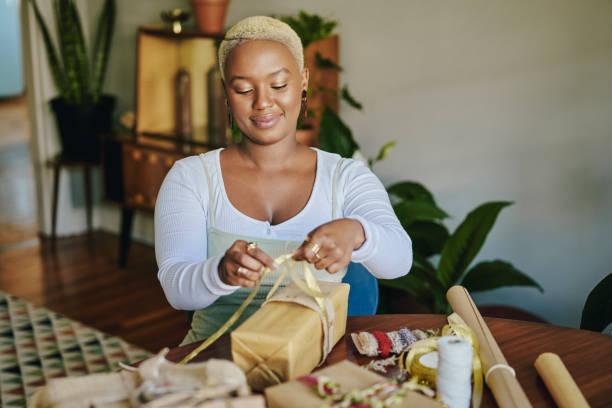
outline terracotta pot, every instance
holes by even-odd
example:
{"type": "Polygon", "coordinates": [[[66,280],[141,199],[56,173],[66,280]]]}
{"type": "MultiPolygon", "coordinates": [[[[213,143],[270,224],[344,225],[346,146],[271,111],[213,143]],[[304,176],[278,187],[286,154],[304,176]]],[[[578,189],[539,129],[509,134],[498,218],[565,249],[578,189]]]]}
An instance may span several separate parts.
{"type": "Polygon", "coordinates": [[[223,32],[227,8],[230,0],[190,0],[196,22],[199,28],[203,32],[213,34],[219,34],[223,32]]]}

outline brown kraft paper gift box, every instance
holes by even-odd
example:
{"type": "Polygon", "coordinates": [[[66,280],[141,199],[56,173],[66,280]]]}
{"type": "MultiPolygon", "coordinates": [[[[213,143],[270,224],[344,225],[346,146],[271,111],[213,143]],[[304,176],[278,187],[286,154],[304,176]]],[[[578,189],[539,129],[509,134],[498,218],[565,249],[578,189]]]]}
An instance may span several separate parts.
{"type": "MultiPolygon", "coordinates": [[[[312,386],[297,380],[286,383],[266,388],[265,392],[268,408],[286,408],[298,406],[305,408],[319,408],[326,402],[318,396],[312,386]]],[[[347,360],[341,362],[317,371],[312,375],[319,375],[327,377],[332,381],[341,384],[341,392],[348,392],[357,389],[364,389],[389,380],[381,376],[358,366],[347,360]]],[[[401,402],[392,407],[397,408],[417,407],[422,408],[441,408],[445,406],[437,401],[415,392],[408,392],[401,402]]]]}
{"type": "MultiPolygon", "coordinates": [[[[290,380],[309,373],[320,363],[323,355],[323,340],[324,334],[321,316],[313,310],[297,303],[276,301],[264,304],[260,309],[235,330],[231,334],[232,360],[245,372],[249,386],[255,390],[262,390],[266,387],[290,380]]],[[[345,334],[349,289],[349,285],[342,283],[318,282],[321,291],[334,307],[333,329],[330,334],[333,346],[345,334]]],[[[278,296],[288,295],[310,300],[310,296],[302,292],[293,283],[278,292],[278,296]]]]}

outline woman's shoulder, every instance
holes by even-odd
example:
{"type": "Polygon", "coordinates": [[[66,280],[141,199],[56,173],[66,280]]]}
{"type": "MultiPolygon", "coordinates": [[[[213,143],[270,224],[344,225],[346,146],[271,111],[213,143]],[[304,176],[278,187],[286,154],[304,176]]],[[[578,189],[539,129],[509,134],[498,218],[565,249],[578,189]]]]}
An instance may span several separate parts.
{"type": "Polygon", "coordinates": [[[173,167],[185,171],[195,171],[199,172],[203,171],[203,165],[205,162],[210,171],[218,159],[219,152],[223,149],[221,148],[219,149],[211,150],[205,153],[197,155],[188,156],[176,161],[173,167]]]}
{"type": "Polygon", "coordinates": [[[322,167],[330,170],[334,172],[340,163],[340,167],[338,169],[340,175],[345,174],[348,172],[369,170],[364,162],[358,159],[352,158],[344,158],[336,153],[332,153],[316,148],[311,148],[316,151],[322,167]]]}

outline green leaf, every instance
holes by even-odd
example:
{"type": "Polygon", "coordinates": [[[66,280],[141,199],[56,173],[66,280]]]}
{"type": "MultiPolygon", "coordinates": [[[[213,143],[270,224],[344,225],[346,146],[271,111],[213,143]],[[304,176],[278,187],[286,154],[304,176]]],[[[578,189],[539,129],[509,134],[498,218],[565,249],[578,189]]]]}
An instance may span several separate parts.
{"type": "Polygon", "coordinates": [[[419,254],[425,257],[429,257],[433,255],[438,254],[442,251],[443,247],[450,235],[446,227],[440,223],[427,221],[417,221],[409,225],[405,228],[412,241],[414,254],[419,254]]]}
{"type": "Polygon", "coordinates": [[[582,317],[580,327],[582,329],[591,330],[600,332],[612,322],[612,273],[607,275],[604,279],[597,284],[589,294],[586,300],[582,313],[582,317]]]}
{"type": "Polygon", "coordinates": [[[33,7],[37,22],[42,34],[47,56],[47,58],[51,73],[54,83],[60,94],[64,99],[68,99],[68,95],[69,93],[67,81],[64,71],[64,69],[59,59],[54,45],[51,39],[47,26],[40,13],[35,0],[29,0],[33,7]]]}
{"type": "Polygon", "coordinates": [[[511,202],[488,202],[478,207],[468,214],[466,218],[449,238],[443,248],[438,268],[438,277],[440,281],[448,287],[459,281],[465,271],[480,250],[488,234],[495,222],[499,213],[503,208],[512,204],[511,202]]]}
{"type": "Polygon", "coordinates": [[[101,95],[107,66],[109,53],[113,35],[116,15],[116,6],[114,0],[106,0],[103,8],[102,13],[98,27],[94,49],[92,96],[94,104],[97,103],[101,95]]]}
{"type": "Polygon", "coordinates": [[[84,103],[85,88],[88,86],[88,76],[86,73],[87,68],[83,66],[83,59],[87,64],[83,35],[78,14],[75,8],[72,0],[54,0],[54,12],[58,35],[59,47],[67,77],[70,97],[70,102],[79,105],[84,103]]]}
{"type": "Polygon", "coordinates": [[[396,141],[390,141],[383,145],[378,154],[376,158],[376,161],[380,161],[385,159],[389,153],[393,150],[397,143],[396,141]]]}
{"type": "Polygon", "coordinates": [[[341,98],[351,106],[356,109],[360,110],[364,109],[363,108],[362,104],[355,99],[349,91],[348,86],[349,85],[346,85],[342,88],[341,93],[341,98]]]}
{"type": "Polygon", "coordinates": [[[333,61],[331,59],[323,57],[319,52],[316,52],[315,57],[315,62],[316,66],[322,69],[334,69],[341,72],[343,68],[333,61]]]}
{"type": "Polygon", "coordinates": [[[351,158],[355,152],[359,147],[353,138],[351,131],[342,121],[338,115],[333,110],[328,107],[326,107],[322,115],[320,124],[319,141],[322,149],[332,153],[336,153],[344,157],[351,158]]]}
{"type": "Polygon", "coordinates": [[[421,184],[417,182],[405,181],[394,184],[387,189],[388,193],[401,199],[406,200],[417,200],[427,202],[431,204],[435,205],[435,201],[433,195],[421,184]]]}
{"type": "Polygon", "coordinates": [[[406,229],[416,221],[432,221],[439,220],[449,217],[446,213],[437,206],[424,201],[406,200],[398,203],[393,206],[395,212],[403,227],[406,229]]]}
{"type": "Polygon", "coordinates": [[[304,48],[306,48],[312,42],[328,38],[330,37],[338,22],[334,20],[326,20],[320,16],[315,14],[310,14],[302,10],[300,10],[297,17],[293,16],[283,16],[279,17],[280,20],[286,23],[297,33],[301,40],[304,48]]]}
{"type": "Polygon", "coordinates": [[[510,263],[500,260],[486,261],[479,263],[468,272],[461,283],[470,293],[490,290],[502,287],[513,286],[532,286],[543,292],[542,287],[530,277],[517,269],[510,263]]]}
{"type": "Polygon", "coordinates": [[[380,279],[378,281],[379,285],[400,290],[409,293],[415,297],[418,302],[424,305],[433,311],[436,300],[427,282],[419,277],[411,271],[410,273],[402,277],[390,280],[380,279]]]}

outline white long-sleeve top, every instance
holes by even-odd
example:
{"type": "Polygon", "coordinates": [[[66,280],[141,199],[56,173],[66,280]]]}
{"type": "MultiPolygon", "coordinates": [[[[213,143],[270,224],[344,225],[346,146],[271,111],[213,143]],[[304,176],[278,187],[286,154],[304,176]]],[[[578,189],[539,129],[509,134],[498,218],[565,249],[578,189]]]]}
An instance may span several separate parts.
{"type": "MultiPolygon", "coordinates": [[[[207,258],[207,229],[211,226],[210,201],[207,178],[199,156],[192,156],[176,162],[167,175],[158,194],[155,211],[155,248],[158,267],[158,277],[169,303],[177,309],[194,310],[205,308],[221,296],[233,293],[238,287],[223,283],[218,274],[218,266],[223,254],[207,258]]],[[[395,215],[384,187],[378,178],[361,162],[346,158],[339,171],[336,188],[336,218],[353,218],[362,224],[366,239],[363,245],[352,253],[351,261],[362,263],[376,278],[391,279],[408,274],[412,263],[412,249],[410,239],[395,215]]],[[[254,219],[242,213],[232,205],[226,194],[221,171],[219,156],[222,148],[204,154],[212,182],[212,195],[215,227],[226,232],[247,236],[296,241],[303,241],[309,232],[332,219],[332,177],[341,156],[317,149],[317,163],[314,187],[306,206],[295,216],[277,225],[272,225],[268,222],[254,219]]]]}

